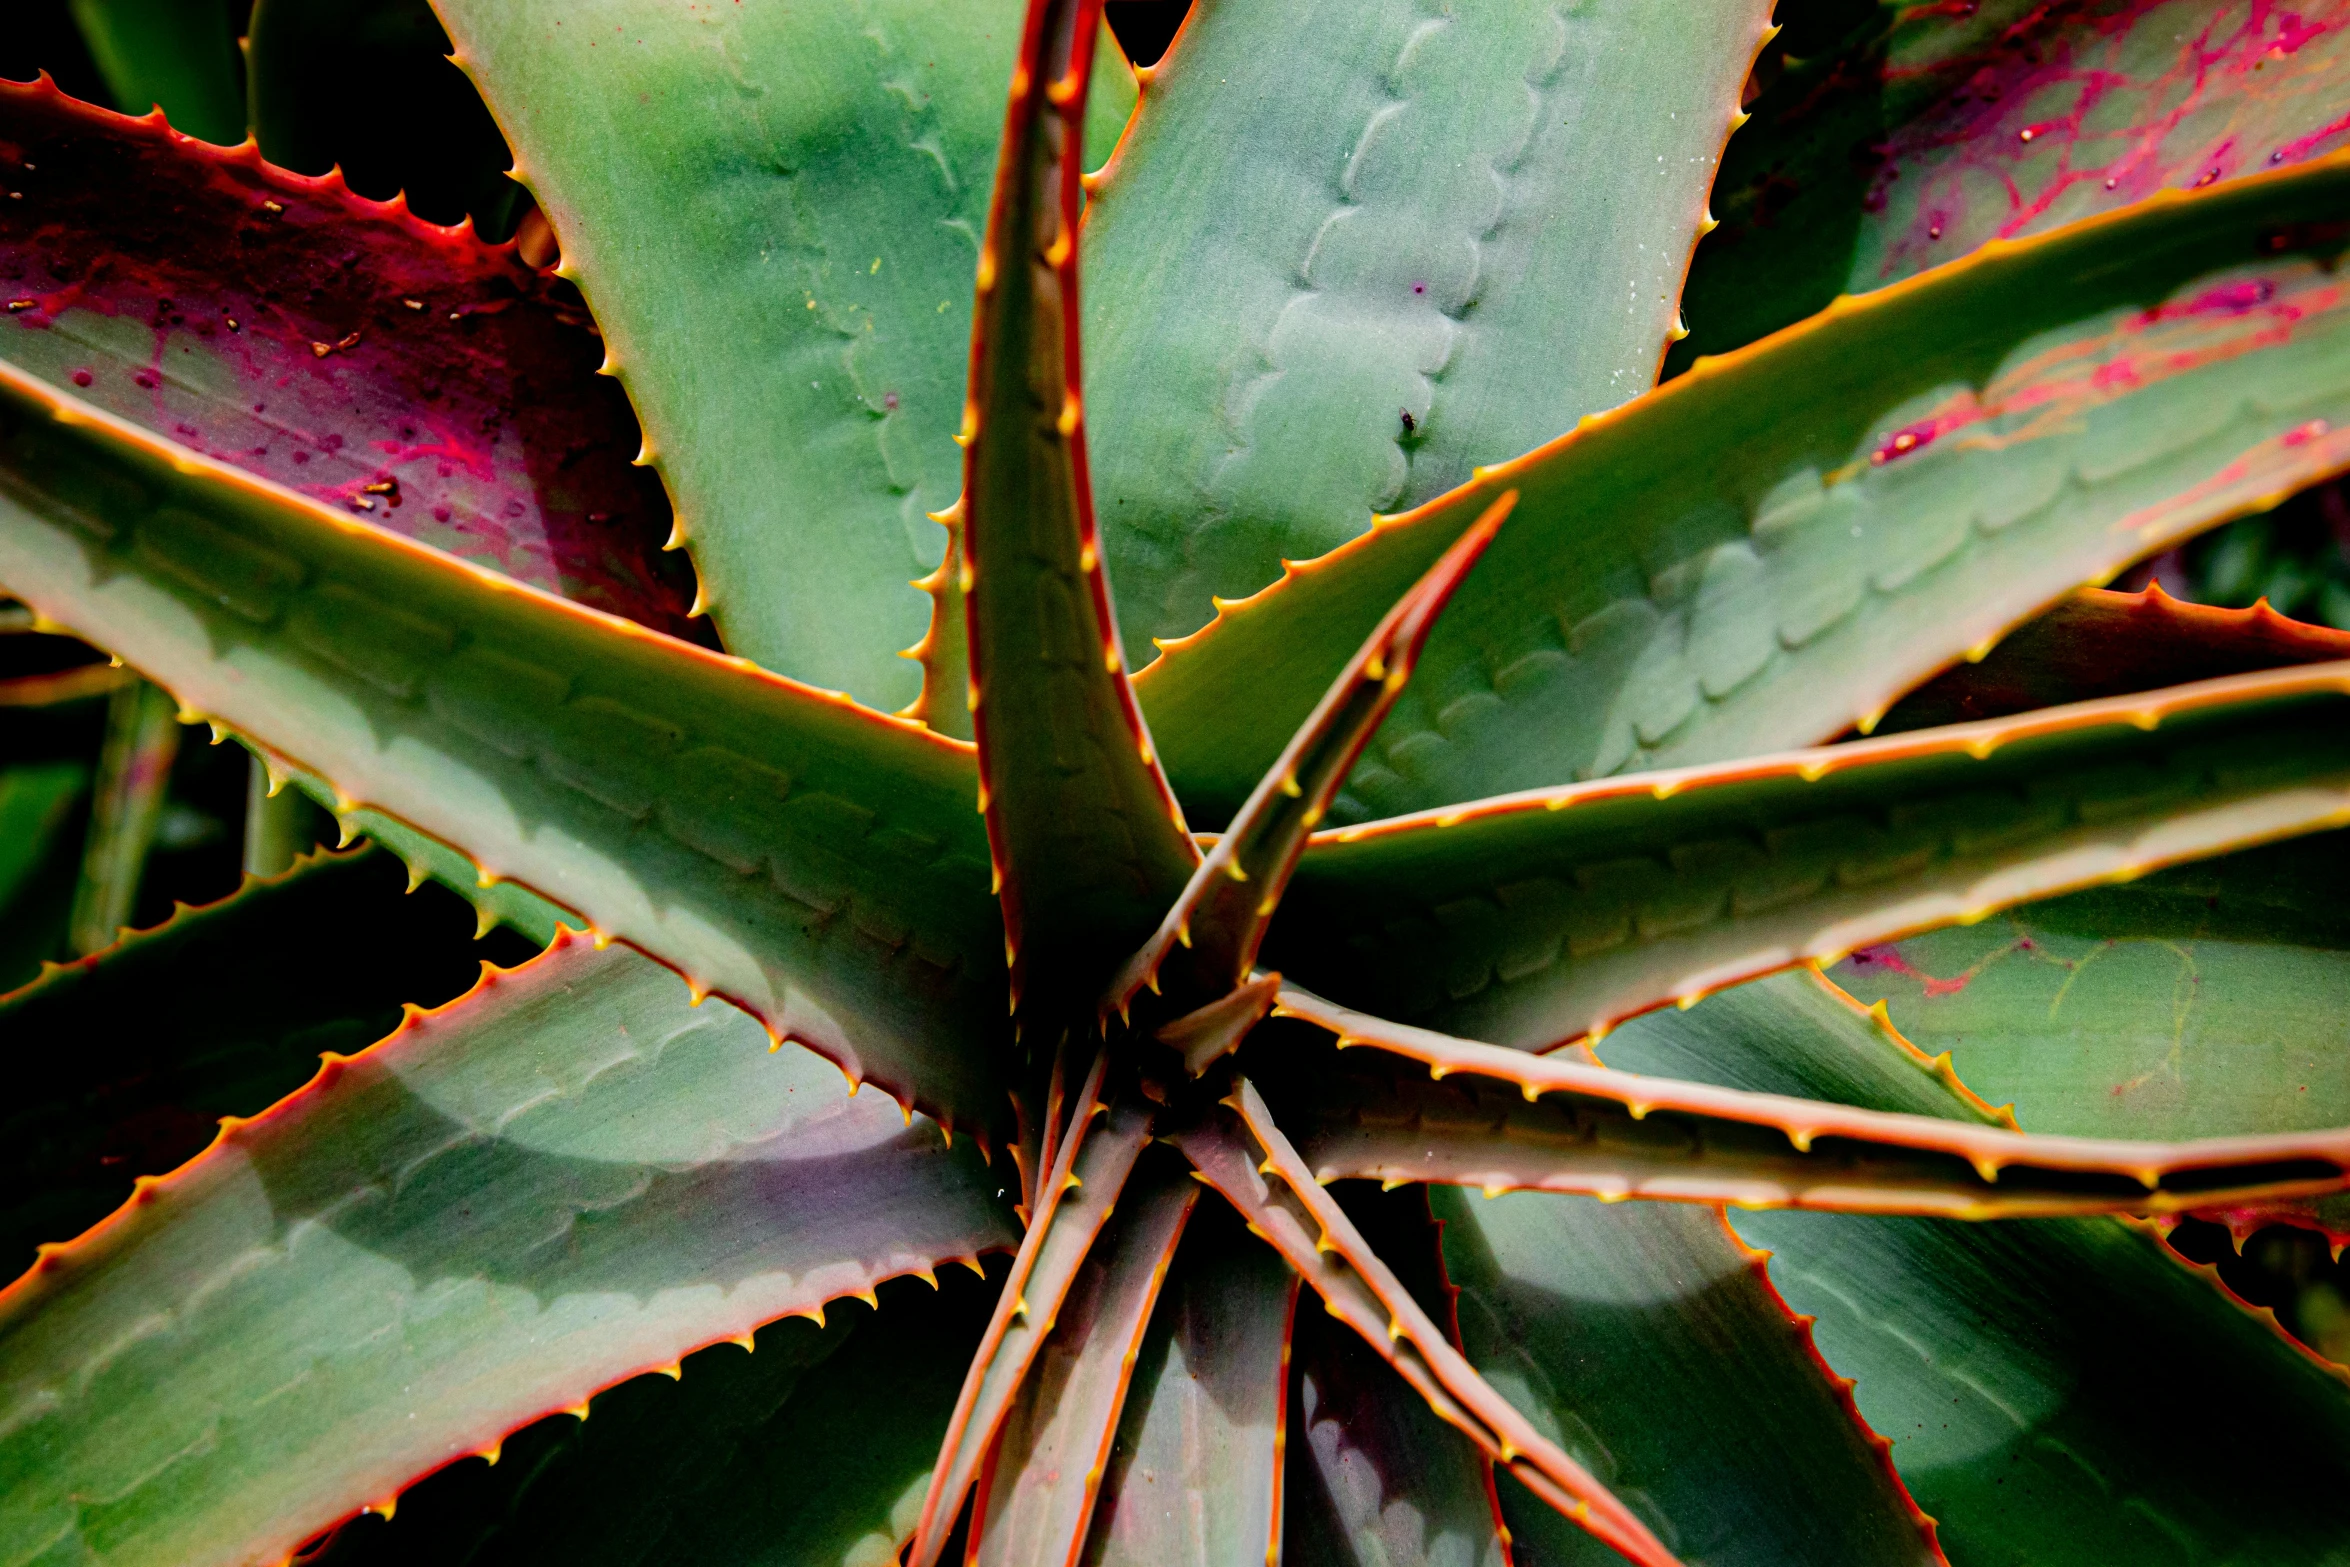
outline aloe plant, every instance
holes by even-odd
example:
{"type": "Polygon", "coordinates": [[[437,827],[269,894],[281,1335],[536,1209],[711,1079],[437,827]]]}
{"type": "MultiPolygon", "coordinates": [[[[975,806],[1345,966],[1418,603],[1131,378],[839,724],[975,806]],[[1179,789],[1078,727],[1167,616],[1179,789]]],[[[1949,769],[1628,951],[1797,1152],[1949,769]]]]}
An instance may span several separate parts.
{"type": "Polygon", "coordinates": [[[0,1562],[1569,1563],[2332,1562],[2350,1525],[2350,1380],[2165,1242],[2180,1215],[2339,1234],[2350,1160],[2340,884],[2350,821],[2350,635],[2108,583],[2350,469],[2350,10],[2221,0],[1577,4],[1198,0],[1161,62],[1130,68],[1092,0],[676,6],[641,0],[433,0],[531,199],[518,220],[468,129],[419,126],[436,219],[312,173],[348,107],[303,72],[420,56],[421,11],[259,0],[243,59],[255,140],[212,128],[237,84],[149,5],[76,0],[94,61],[127,107],[185,92],[213,143],[31,83],[0,87],[0,583],[34,626],[115,659],[0,686],[9,714],[112,710],[117,740],[0,769],[0,908],[31,906],[58,843],[89,823],[71,924],[95,950],[0,998],[16,1282],[0,1293],[0,1562]],[[112,942],[155,821],[163,709],[251,752],[257,789],[242,889],[112,942]],[[331,812],[341,845],[299,856],[298,797],[331,812]],[[463,942],[497,932],[515,962],[454,974],[463,942]]]}

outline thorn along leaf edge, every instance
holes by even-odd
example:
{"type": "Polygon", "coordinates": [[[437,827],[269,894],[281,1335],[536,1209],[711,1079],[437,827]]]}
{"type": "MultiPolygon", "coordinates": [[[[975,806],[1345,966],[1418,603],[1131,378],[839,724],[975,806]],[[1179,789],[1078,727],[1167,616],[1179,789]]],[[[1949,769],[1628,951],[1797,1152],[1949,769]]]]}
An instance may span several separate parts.
{"type": "MultiPolygon", "coordinates": [[[[1359,847],[1410,854],[1459,828],[1625,800],[1676,808],[1759,782],[1901,777],[1923,764],[2104,729],[2157,735],[2176,716],[2282,713],[2350,690],[2334,647],[2258,648],[2245,625],[2180,615],[2158,638],[2197,637],[2209,679],[2116,696],[2043,671],[2056,704],[1966,726],[1506,796],[1337,831],[1319,827],[1344,778],[1410,677],[1422,638],[1518,496],[1496,486],[1532,459],[1478,471],[1492,504],[1363,645],[1222,835],[1193,839],[1123,664],[1087,475],[1075,311],[1082,176],[1076,156],[1099,0],[1035,0],[1027,9],[988,232],[979,253],[964,500],[938,518],[953,534],[946,566],[919,584],[935,601],[919,700],[895,719],[464,564],[138,428],[7,364],[0,389],[17,430],[70,429],[92,471],[175,473],[196,505],[251,511],[461,598],[516,601],[561,634],[642,654],[647,667],[721,691],[754,688],[798,714],[868,730],[884,784],[895,769],[969,780],[983,815],[1019,1023],[1001,1037],[1025,1235],[952,1419],[910,1540],[915,1567],[937,1562],[975,1485],[980,1560],[1006,1548],[995,1527],[1045,1528],[1045,1554],[1076,1561],[1119,1503],[1107,1464],[1155,1301],[1180,1295],[1184,1229],[1199,1192],[1164,1184],[1178,1155],[1443,1419],[1535,1494],[1635,1562],[1673,1562],[1664,1539],[1489,1386],[1377,1253],[1324,1182],[1408,1178],[1757,1206],[1786,1202],[1852,1213],[2168,1213],[2220,1201],[2248,1213],[2350,1186],[2350,1129],[2161,1144],[2066,1138],[1747,1093],[1503,1049],[1328,1003],[1255,965],[1293,869],[1359,847]],[[1042,1365],[1083,1364],[1089,1352],[1115,1362],[1047,1442],[1022,1410],[1042,1365]],[[1346,1049],[1291,1136],[1260,1089],[1329,1045],[1346,1049]],[[1370,1132],[1357,1089],[1411,1109],[1349,1153],[1344,1138],[1370,1132]],[[1085,1336],[1105,1276],[1126,1303],[1102,1346],[1085,1336]],[[1146,1210],[1174,1217],[1127,1263],[1119,1240],[1146,1210]],[[1039,559],[1046,598],[990,599],[1039,559]],[[1077,1485],[1036,1468],[1058,1454],[1088,1455],[1077,1485]],[[971,716],[975,744],[941,736],[959,705],[971,716]],[[1127,860],[1089,863],[1085,843],[1125,843],[1127,860]],[[1058,710],[1035,692],[1077,692],[1058,710]]],[[[533,970],[594,961],[617,941],[676,967],[691,1007],[734,995],[649,928],[600,927],[561,874],[513,875],[467,853],[470,824],[434,817],[428,799],[377,798],[314,751],[313,719],[176,675],[151,624],[168,598],[136,602],[111,583],[193,582],[143,532],[96,571],[56,571],[50,523],[105,540],[122,511],[82,510],[22,478],[23,450],[0,449],[0,582],[20,568],[37,623],[120,644],[171,693],[181,716],[255,749],[274,792],[290,779],[332,807],[346,841],[375,834],[476,902],[483,925],[510,918],[549,943],[533,970]]],[[[312,1085],[254,1117],[228,1119],[212,1148],[175,1172],[139,1174],[128,1206],[0,1293],[0,1325],[75,1309],[55,1284],[91,1249],[115,1246],[227,1157],[221,1151],[323,1098],[370,1057],[329,1055],[312,1085]]],[[[2310,772],[2270,791],[2301,806],[2119,862],[2075,866],[1891,931],[1973,918],[2006,902],[2350,820],[2333,777],[2310,772]]],[[[425,1050],[516,973],[487,966],[473,992],[441,1009],[410,1008],[383,1049],[425,1050]]],[[[29,712],[76,704],[128,678],[111,671],[10,683],[0,705],[29,712]]],[[[702,1343],[749,1343],[755,1322],[737,1321],[637,1365],[675,1380],[702,1343]]],[[[389,1518],[422,1469],[339,1502],[389,1518]]],[[[495,1458],[516,1427],[510,1410],[495,1433],[453,1432],[450,1452],[495,1458]]],[[[909,1130],[930,1101],[917,1069],[886,1083],[909,1130]]],[[[860,1084],[854,1035],[805,1035],[860,1084]]],[[[1746,964],[1660,999],[1682,1003],[1772,965],[1746,964]]],[[[548,1386],[528,1408],[587,1413],[586,1392],[548,1386]]],[[[332,1516],[253,1525],[306,1540],[332,1516]]],[[[75,967],[100,980],[135,936],[75,967]]],[[[359,348],[350,335],[312,348],[322,365],[359,348]]],[[[2165,194],[2133,211],[2175,211],[2198,198],[2165,194]]],[[[1859,319],[1871,306],[1841,299],[1822,318],[1859,319]]],[[[877,1303],[871,1278],[829,1296],[877,1303]]],[[[1286,1350],[1274,1443],[1286,1443],[1286,1350]]],[[[1927,1067],[1965,1097],[1945,1057],[1927,1067]]],[[[978,1268],[978,1246],[940,1256],[978,1268]]],[[[772,1045],[803,1035],[770,1019],[772,1045]]]]}

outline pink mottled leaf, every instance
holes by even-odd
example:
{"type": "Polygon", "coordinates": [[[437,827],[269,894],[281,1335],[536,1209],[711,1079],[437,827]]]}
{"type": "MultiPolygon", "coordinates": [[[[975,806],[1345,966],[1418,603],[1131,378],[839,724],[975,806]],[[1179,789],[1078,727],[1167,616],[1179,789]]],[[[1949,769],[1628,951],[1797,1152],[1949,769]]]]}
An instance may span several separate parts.
{"type": "Polygon", "coordinates": [[[336,175],[315,179],[268,167],[250,147],[222,149],[176,134],[157,115],[135,120],[70,100],[46,82],[0,85],[0,358],[175,441],[477,563],[669,633],[693,636],[691,571],[659,549],[670,530],[669,506],[653,474],[630,466],[641,439],[620,388],[596,376],[602,344],[570,285],[523,263],[512,245],[483,245],[466,225],[447,230],[351,194],[336,175]]]}

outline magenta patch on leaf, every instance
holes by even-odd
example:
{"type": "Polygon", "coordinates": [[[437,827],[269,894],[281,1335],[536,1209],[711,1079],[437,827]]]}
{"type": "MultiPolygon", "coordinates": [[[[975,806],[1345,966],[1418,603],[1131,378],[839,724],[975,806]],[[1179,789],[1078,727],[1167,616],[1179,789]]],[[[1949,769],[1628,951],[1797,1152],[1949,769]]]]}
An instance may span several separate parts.
{"type": "Polygon", "coordinates": [[[1879,944],[1856,949],[1846,960],[1853,969],[1861,971],[1885,971],[1918,983],[1925,998],[1933,999],[1962,992],[1973,979],[1973,971],[1948,979],[1937,978],[1918,969],[1892,944],[1879,944]]]}
{"type": "Polygon", "coordinates": [[[2350,144],[2350,123],[2337,86],[2350,60],[2350,0],[2054,0],[2030,5],[2011,0],[2002,5],[1921,4],[1904,9],[1884,69],[1887,85],[1910,92],[1929,87],[1932,107],[1907,119],[1872,151],[1878,168],[1863,205],[1879,218],[1871,258],[1855,281],[1884,282],[1964,254],[1987,240],[2014,237],[2143,199],[2164,188],[2185,189],[2306,160],[2350,144]]]}
{"type": "Polygon", "coordinates": [[[525,265],[511,245],[484,245],[467,225],[444,229],[348,192],[336,175],[316,180],[266,166],[251,145],[224,150],[177,135],[156,115],[133,119],[69,100],[45,82],[0,84],[0,179],[23,197],[0,204],[0,292],[16,306],[0,324],[0,356],[148,429],[389,529],[577,601],[698,642],[709,637],[689,616],[691,568],[659,547],[670,532],[670,507],[655,474],[632,465],[641,434],[618,384],[595,374],[603,347],[571,285],[525,265]]]}

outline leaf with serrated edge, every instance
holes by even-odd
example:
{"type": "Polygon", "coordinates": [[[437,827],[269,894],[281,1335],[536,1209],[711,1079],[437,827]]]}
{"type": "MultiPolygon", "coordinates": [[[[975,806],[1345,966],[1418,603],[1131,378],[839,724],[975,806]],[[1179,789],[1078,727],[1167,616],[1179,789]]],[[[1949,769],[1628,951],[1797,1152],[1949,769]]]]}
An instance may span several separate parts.
{"type": "Polygon", "coordinates": [[[363,850],[306,857],[282,876],[254,882],[215,904],[178,910],[167,920],[0,997],[0,1065],[13,1085],[0,1127],[0,1277],[12,1277],[35,1260],[34,1248],[87,1230],[130,1196],[134,1179],[164,1174],[211,1142],[219,1117],[253,1112],[293,1091],[315,1074],[320,1052],[354,1053],[398,1026],[403,1003],[440,1001],[464,991],[478,976],[478,954],[464,907],[439,889],[407,898],[400,864],[388,852],[363,850]]]}
{"type": "Polygon", "coordinates": [[[228,1123],[212,1150],[141,1191],[127,1207],[0,1294],[1,1537],[22,1544],[196,1565],[275,1558],[347,1513],[623,1376],[890,1277],[1010,1244],[1012,1232],[972,1148],[948,1152],[934,1123],[906,1121],[879,1096],[848,1097],[831,1066],[800,1050],[772,1055],[757,1024],[722,1004],[693,1010],[677,977],[638,955],[566,934],[553,949],[354,1058],[331,1058],[311,1085],[250,1121],[228,1123]]]}
{"type": "Polygon", "coordinates": [[[685,1561],[785,1562],[813,1567],[883,1567],[909,1533],[961,1371],[986,1322],[996,1284],[956,1266],[939,1271],[935,1286],[918,1277],[882,1282],[875,1291],[876,1308],[850,1298],[828,1304],[823,1325],[799,1316],[769,1323],[749,1341],[715,1344],[684,1358],[674,1379],[663,1370],[641,1375],[595,1396],[583,1421],[566,1412],[508,1436],[494,1465],[462,1460],[403,1493],[392,1516],[357,1519],[316,1557],[315,1567],[414,1567],[420,1563],[497,1561],[510,1567],[646,1567],[685,1561]]]}
{"type": "MultiPolygon", "coordinates": [[[[1526,1192],[1488,1199],[1438,1186],[1428,1197],[1442,1223],[1447,1273],[1461,1291],[1457,1305],[1464,1351],[1490,1382],[1572,1450],[1586,1450],[1613,1487],[1639,1495],[1677,1551],[1692,1558],[1802,1567],[1821,1562],[1938,1563],[1931,1527],[1899,1484],[1886,1458],[1769,1284],[1761,1255],[1745,1250],[1717,1214],[1664,1204],[1610,1204],[1526,1192]]],[[[1551,1512],[1501,1498],[1514,1536],[1543,1562],[1580,1560],[1581,1545],[1551,1512]]]]}
{"type": "Polygon", "coordinates": [[[1248,979],[1264,934],[1311,831],[1319,824],[1349,770],[1409,680],[1419,653],[1444,606],[1493,538],[1517,497],[1507,491],[1386,615],[1205,857],[1151,939],[1124,965],[1103,1009],[1125,1013],[1142,986],[1163,989],[1162,970],[1175,955],[1175,1004],[1220,997],[1248,979]]]}
{"type": "Polygon", "coordinates": [[[1200,1177],[1234,1205],[1253,1232],[1273,1246],[1322,1296],[1325,1305],[1385,1358],[1442,1419],[1467,1435],[1492,1460],[1562,1513],[1642,1567],[1671,1567],[1674,1559],[1639,1519],[1479,1378],[1442,1331],[1375,1254],[1298,1158],[1245,1078],[1236,1084],[1231,1111],[1171,1134],[1168,1139],[1191,1160],[1200,1177]]]}
{"type": "Polygon", "coordinates": [[[1199,861],[1126,679],[1088,485],[1077,313],[1080,132],[1093,42],[1100,25],[1098,0],[1032,0],[1013,77],[996,192],[981,253],[963,440],[966,446],[961,542],[971,706],[979,752],[981,797],[1001,897],[1014,1007],[1051,1028],[1090,1025],[1102,985],[1145,938],[1199,861]]]}
{"type": "MultiPolygon", "coordinates": [[[[1193,632],[1212,612],[1212,595],[1249,595],[1280,575],[1282,559],[1314,557],[1364,530],[1373,509],[1409,507],[1649,387],[1674,324],[1679,287],[1742,83],[1770,16],[1764,0],[1565,7],[1529,0],[1434,12],[1413,0],[1365,0],[1330,8],[1212,0],[1196,6],[1148,85],[1130,132],[1100,181],[1087,225],[1088,401],[1096,417],[1096,485],[1132,663],[1148,662],[1153,640],[1193,632]]],[[[1231,810],[1280,746],[1256,754],[1222,809],[1231,810]]],[[[1284,739],[1312,706],[1311,695],[1275,720],[1284,739]]],[[[1341,651],[1311,681],[1316,696],[1345,660],[1341,651]]],[[[1349,652],[1379,615],[1376,609],[1345,636],[1349,652]]]]}
{"type": "Polygon", "coordinates": [[[671,517],[656,477],[629,466],[640,437],[620,389],[593,374],[603,351],[575,293],[500,246],[350,193],[338,175],[310,178],[265,163],[251,144],[220,149],[68,99],[47,83],[0,83],[0,136],[31,169],[8,175],[20,198],[0,205],[0,296],[14,303],[0,325],[0,357],[129,421],[383,527],[661,631],[708,635],[687,618],[694,584],[682,561],[659,552],[671,517]]]}
{"type": "Polygon", "coordinates": [[[1832,971],[1836,982],[1863,1001],[1887,1003],[1892,1023],[1929,1055],[1946,1051],[1968,1085],[1994,1102],[2013,1102],[2019,1123],[2032,1130],[2088,1136],[2193,1137],[2287,1132],[2350,1122],[2350,1084],[2338,1066],[2346,1046],[2343,998],[2350,993],[2350,924],[2343,919],[2341,889],[2350,878],[2350,834],[2335,832],[2158,872],[2145,878],[2020,907],[1980,924],[1859,951],[1832,971]]]}
{"type": "Polygon", "coordinates": [[[1712,1203],[1987,1218],[2076,1213],[2168,1213],[2222,1201],[2315,1195],[2350,1187],[2350,1128],[2168,1143],[2029,1134],[2004,1126],[1964,1126],[1932,1116],[1897,1115],[1611,1070],[1567,1055],[1540,1056],[1388,1023],[1286,988],[1278,1011],[1329,1030],[1350,1055],[1283,1063],[1295,1078],[1284,1086],[1273,1069],[1259,1068],[1278,1099],[1301,1105],[1299,1144],[1317,1179],[1368,1178],[1712,1203]]]}
{"type": "Polygon", "coordinates": [[[1151,1135],[1150,1115],[1128,1104],[1106,1104],[1100,1097],[1102,1056],[1097,1061],[1071,1112],[1071,1127],[1043,1182],[1037,1205],[988,1329],[970,1363],[923,1504],[907,1567],[935,1567],[969,1492],[1053,1326],[1054,1319],[1151,1135]]]}
{"type": "Polygon", "coordinates": [[[1190,1220],[1138,1358],[1083,1559],[1088,1567],[1161,1567],[1176,1562],[1253,1564],[1271,1558],[1281,1538],[1290,1333],[1301,1282],[1275,1252],[1246,1236],[1227,1206],[1216,1202],[1190,1220]]]}
{"type": "Polygon", "coordinates": [[[1314,1311],[1296,1323],[1294,1400],[1286,1456],[1287,1529],[1280,1560],[1287,1567],[1502,1567],[1511,1559],[1501,1537],[1491,1468],[1473,1442],[1445,1424],[1369,1345],[1325,1312],[1314,1311]]]}
{"type": "Polygon", "coordinates": [[[1084,1543],[1143,1336],[1199,1190],[1175,1160],[1130,1182],[1119,1210],[1105,1228],[1053,1319],[1053,1326],[1002,1429],[972,1516],[977,1567],[1020,1567],[1029,1563],[1073,1567],[1084,1543]]]}
{"type": "Polygon", "coordinates": [[[1829,961],[1860,946],[1989,915],[2008,905],[2350,820],[2350,664],[2324,664],[2226,679],[1989,722],[1529,794],[1319,835],[1301,863],[1266,949],[1268,965],[1353,1007],[1508,1046],[1539,1049],[1605,1030],[1627,1016],[1804,961],[1829,961]]]}
{"type": "MultiPolygon", "coordinates": [[[[978,0],[943,8],[916,0],[853,0],[813,7],[649,8],[634,0],[435,0],[464,68],[483,92],[563,248],[562,272],[578,280],[646,430],[645,460],[660,470],[678,506],[677,538],[694,556],[706,605],[732,651],[886,711],[915,700],[922,672],[900,654],[921,639],[931,605],[911,583],[937,564],[945,536],[923,516],[954,502],[973,275],[1019,26],[1017,0],[978,0]]],[[[1113,49],[1101,57],[1101,83],[1114,104],[1129,72],[1113,49]]]]}
{"type": "Polygon", "coordinates": [[[1973,250],[2176,191],[2301,162],[2343,147],[2342,90],[2350,75],[2350,12],[2337,0],[2303,0],[2291,7],[2164,0],[2053,6],[2034,0],[1991,0],[1958,8],[1922,0],[1892,5],[1802,7],[1758,70],[1751,122],[1729,144],[1712,199],[1721,224],[1697,249],[1683,306],[1692,334],[1670,357],[1675,370],[1699,354],[1721,353],[1825,307],[1839,294],[1868,291],[1973,250]]]}
{"type": "Polygon", "coordinates": [[[603,933],[635,944],[786,1034],[961,1128],[987,1133],[1005,1120],[1000,922],[988,896],[968,749],[831,696],[542,593],[366,525],[149,435],[0,366],[0,582],[56,620],[164,680],[182,707],[325,779],[338,816],[366,806],[467,853],[474,865],[459,885],[511,878],[603,933]]]}
{"type": "Polygon", "coordinates": [[[2263,602],[2247,609],[2218,608],[2174,598],[2155,585],[2135,594],[2087,589],[2016,629],[1978,661],[1958,664],[1907,695],[1891,708],[1873,732],[1881,735],[2001,717],[2049,706],[2127,694],[2269,668],[2350,659],[2350,632],[2289,620],[2263,602]]]}
{"type": "MultiPolygon", "coordinates": [[[[2343,1377],[2165,1251],[2147,1225],[2109,1218],[1999,1223],[1784,1212],[1734,1213],[1733,1225],[1749,1243],[1771,1248],[1770,1279],[1795,1312],[1816,1318],[1815,1345],[1838,1374],[1859,1379],[1853,1395],[1869,1426],[1892,1441],[1892,1459],[1953,1560],[2098,1564],[2193,1555],[2270,1562],[2321,1560],[2350,1526],[2340,1475],[2350,1466],[2350,1404],[2343,1377]],[[2202,1436],[2178,1442],[2182,1421],[2202,1436]]],[[[1687,1011],[1656,1012],[1612,1034],[1600,1049],[1616,1066],[1754,1091],[1804,1095],[1878,1110],[1982,1119],[1989,1113],[1847,998],[1799,974],[1734,988],[1687,1011]]]]}
{"type": "Polygon", "coordinates": [[[1383,609],[1505,488],[1522,492],[1511,523],[1430,641],[1417,676],[1332,812],[1350,821],[1641,768],[1692,764],[1818,741],[1880,713],[1906,690],[2082,584],[2350,465],[2350,293],[2333,274],[2350,160],[2331,159],[2143,205],[1975,257],[1845,305],[1697,371],[1304,567],[1155,664],[1137,683],[1171,772],[1197,819],[1210,824],[1235,807],[1383,609]]]}

